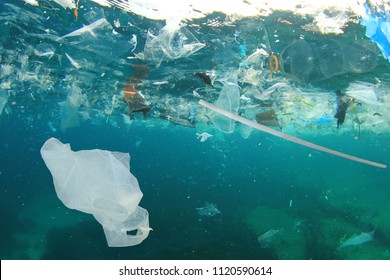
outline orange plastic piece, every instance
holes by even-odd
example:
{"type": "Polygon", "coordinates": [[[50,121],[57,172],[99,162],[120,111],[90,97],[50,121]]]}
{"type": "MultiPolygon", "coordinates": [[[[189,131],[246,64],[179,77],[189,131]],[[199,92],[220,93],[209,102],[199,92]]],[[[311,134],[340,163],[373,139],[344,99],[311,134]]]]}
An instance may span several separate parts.
{"type": "Polygon", "coordinates": [[[79,16],[78,12],[78,8],[75,8],[74,11],[75,19],[76,23],[78,20],[78,14],[79,16]]]}
{"type": "Polygon", "coordinates": [[[279,68],[279,64],[278,59],[276,55],[270,55],[269,58],[270,75],[271,78],[273,74],[277,72],[279,68]]]}
{"type": "Polygon", "coordinates": [[[275,74],[278,70],[279,66],[278,59],[276,55],[272,55],[273,61],[275,62],[275,66],[273,70],[273,71],[275,74]]]}
{"type": "Polygon", "coordinates": [[[135,84],[131,83],[127,83],[125,84],[124,93],[126,95],[133,95],[137,94],[137,91],[135,87],[135,84]]]}

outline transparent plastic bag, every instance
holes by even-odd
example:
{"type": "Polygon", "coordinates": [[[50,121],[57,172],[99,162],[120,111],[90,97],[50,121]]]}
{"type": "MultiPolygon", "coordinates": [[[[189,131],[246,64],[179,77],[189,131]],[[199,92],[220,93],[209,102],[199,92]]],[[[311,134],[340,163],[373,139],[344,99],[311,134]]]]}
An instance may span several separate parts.
{"type": "Polygon", "coordinates": [[[112,247],[132,246],[141,243],[148,235],[150,230],[147,211],[138,205],[142,197],[142,193],[139,187],[137,179],[130,172],[130,155],[126,153],[114,152],[96,149],[92,150],[72,151],[70,145],[61,143],[58,139],[50,138],[44,144],[41,149],[41,155],[46,165],[52,174],[57,195],[62,202],[69,208],[92,214],[103,227],[108,245],[112,247]],[[135,230],[136,234],[128,234],[135,230]]]}
{"type": "Polygon", "coordinates": [[[146,60],[153,61],[158,67],[161,63],[163,61],[173,60],[189,56],[204,47],[206,45],[199,42],[197,38],[182,24],[172,21],[174,22],[169,22],[160,30],[156,34],[151,30],[148,31],[147,39],[145,45],[143,57],[146,60]]]}

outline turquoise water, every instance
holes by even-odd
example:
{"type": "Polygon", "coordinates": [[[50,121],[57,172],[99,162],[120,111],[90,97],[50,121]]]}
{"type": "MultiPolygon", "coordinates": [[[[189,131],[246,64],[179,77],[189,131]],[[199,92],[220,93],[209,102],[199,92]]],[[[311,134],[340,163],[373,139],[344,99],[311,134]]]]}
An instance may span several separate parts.
{"type": "MultiPolygon", "coordinates": [[[[150,66],[149,81],[169,81],[159,87],[146,86],[144,90],[153,101],[152,111],[145,120],[138,113],[131,125],[124,123],[122,114],[128,109],[122,105],[110,115],[101,114],[113,94],[118,94],[120,89],[115,90],[115,82],[125,83],[132,70],[114,61],[105,66],[105,76],[88,71],[76,71],[64,57],[61,61],[32,55],[31,48],[44,42],[54,45],[57,52],[63,54],[62,46],[52,40],[33,35],[43,33],[45,28],[50,28],[62,35],[81,27],[83,22],[75,22],[71,11],[36,10],[18,2],[13,8],[2,3],[2,28],[5,35],[1,40],[2,64],[9,63],[20,69],[46,76],[44,82],[39,79],[13,79],[8,91],[9,97],[0,119],[1,142],[0,147],[0,209],[2,213],[0,240],[0,258],[5,259],[390,259],[390,207],[389,170],[365,165],[311,150],[255,130],[246,140],[239,132],[240,124],[233,134],[222,134],[210,123],[197,123],[195,128],[176,125],[155,116],[154,112],[167,95],[189,102],[197,101],[191,95],[193,89],[205,86],[193,75],[194,71],[213,68],[206,51],[218,53],[210,43],[204,52],[195,57],[166,63],[158,68],[150,66]],[[109,248],[100,224],[90,215],[66,208],[56,195],[52,178],[39,153],[41,146],[49,137],[56,137],[64,143],[70,143],[73,150],[94,149],[127,152],[131,155],[131,171],[138,179],[143,195],[140,206],[149,211],[151,231],[147,239],[137,246],[122,248],[109,248]],[[61,114],[59,103],[64,101],[73,77],[92,105],[90,119],[80,121],[79,126],[60,130],[61,114]],[[373,240],[364,244],[338,249],[347,238],[376,229],[373,240]],[[214,203],[223,215],[216,217],[202,217],[195,208],[203,207],[206,203],[214,203]],[[37,25],[38,19],[30,24],[22,23],[22,10],[52,18],[37,25]],[[258,238],[271,229],[280,230],[266,247],[259,243],[258,238]],[[206,131],[214,136],[201,143],[195,134],[206,131]],[[28,67],[23,68],[20,55],[26,53],[29,57],[28,67]],[[115,70],[125,73],[122,77],[115,70]]],[[[360,141],[354,139],[355,133],[342,133],[335,130],[330,133],[313,132],[297,136],[321,145],[350,154],[387,164],[390,153],[390,139],[387,133],[374,134],[367,129],[362,131],[360,141]]],[[[314,85],[329,90],[343,88],[356,78],[363,81],[382,76],[389,69],[388,62],[380,59],[378,67],[367,76],[346,75],[314,85]]],[[[128,33],[138,32],[139,44],[144,44],[144,30],[156,23],[117,11],[106,10],[107,19],[130,17],[138,25],[128,33]]],[[[201,42],[225,37],[224,32],[234,32],[234,28],[200,28],[196,33],[201,42]]],[[[269,34],[279,30],[279,38],[290,42],[295,36],[288,28],[270,24],[281,15],[273,15],[265,21],[269,34]]],[[[343,38],[348,38],[365,33],[361,26],[351,24],[343,38]]],[[[236,49],[232,48],[216,61],[225,67],[236,62],[228,57],[236,49]]],[[[253,20],[239,27],[249,34],[253,20]]],[[[277,54],[283,49],[277,43],[274,50],[277,54]]],[[[325,37],[307,32],[306,37],[325,37]]],[[[284,15],[288,20],[300,20],[284,15]]],[[[173,101],[174,106],[180,106],[179,101],[173,101]]],[[[211,15],[216,19],[222,15],[211,15]]]]}

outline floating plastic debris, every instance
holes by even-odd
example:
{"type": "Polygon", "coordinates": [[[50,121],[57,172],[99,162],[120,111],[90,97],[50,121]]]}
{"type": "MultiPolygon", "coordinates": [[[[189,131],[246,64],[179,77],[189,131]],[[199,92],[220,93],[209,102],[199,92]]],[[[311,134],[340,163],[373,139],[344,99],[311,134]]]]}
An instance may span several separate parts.
{"type": "Polygon", "coordinates": [[[69,92],[65,101],[59,103],[60,107],[61,117],[61,121],[60,128],[63,133],[66,129],[79,126],[80,122],[79,113],[80,105],[85,104],[86,98],[81,94],[82,90],[77,85],[73,85],[68,88],[69,92]]]}
{"type": "Polygon", "coordinates": [[[218,215],[222,215],[222,213],[217,209],[215,204],[207,203],[206,202],[204,207],[196,208],[197,211],[200,216],[212,217],[218,215]]]}
{"type": "Polygon", "coordinates": [[[347,110],[349,106],[351,99],[342,94],[340,90],[338,90],[336,91],[337,99],[337,110],[335,115],[334,116],[337,120],[337,127],[338,129],[340,125],[344,123],[347,110]]]}
{"type": "Polygon", "coordinates": [[[275,126],[281,128],[282,128],[281,124],[279,122],[276,114],[274,110],[272,109],[270,110],[258,113],[256,116],[256,121],[260,124],[267,126],[275,126]]]}
{"type": "Polygon", "coordinates": [[[365,12],[362,16],[361,24],[366,26],[366,36],[369,37],[372,41],[376,43],[379,48],[382,52],[384,58],[389,59],[390,53],[390,21],[388,16],[384,10],[379,13],[375,12],[376,8],[372,7],[367,3],[365,3],[365,12]]]}
{"type": "Polygon", "coordinates": [[[38,44],[34,50],[34,53],[38,56],[43,57],[47,57],[50,59],[55,55],[55,51],[54,47],[50,44],[46,43],[40,43],[42,44],[38,44]]]}
{"type": "Polygon", "coordinates": [[[325,147],[320,146],[315,144],[295,137],[273,129],[263,125],[259,124],[247,119],[233,113],[225,110],[209,103],[203,100],[199,100],[199,104],[225,116],[233,120],[235,120],[249,126],[273,135],[287,140],[310,148],[316,150],[331,154],[348,159],[354,161],[373,166],[381,168],[386,168],[386,165],[367,160],[336,151],[325,147]]]}
{"type": "Polygon", "coordinates": [[[353,236],[342,243],[339,247],[339,249],[341,249],[350,246],[354,246],[369,242],[373,240],[373,237],[375,233],[376,229],[372,230],[374,231],[368,232],[362,232],[361,234],[353,236]]]}
{"type": "Polygon", "coordinates": [[[155,34],[150,29],[148,32],[143,55],[138,55],[146,60],[155,62],[157,67],[159,67],[162,61],[173,60],[189,56],[204,47],[206,45],[199,42],[197,38],[181,23],[176,21],[168,21],[164,27],[155,34]]]}
{"type": "Polygon", "coordinates": [[[365,103],[370,105],[379,106],[390,108],[390,104],[387,104],[379,101],[377,95],[378,85],[373,84],[364,82],[354,82],[349,84],[349,86],[346,91],[346,95],[347,95],[365,103]]]}
{"type": "Polygon", "coordinates": [[[302,82],[311,82],[324,80],[334,76],[349,73],[365,73],[374,69],[377,65],[377,49],[373,43],[368,40],[345,41],[337,40],[321,40],[313,41],[297,40],[284,48],[279,57],[281,69],[284,72],[291,75],[302,82]]]}
{"type": "Polygon", "coordinates": [[[0,89],[0,116],[1,116],[3,109],[5,106],[8,100],[8,96],[4,90],[0,89]]]}
{"type": "Polygon", "coordinates": [[[280,231],[280,230],[271,229],[269,230],[260,236],[258,237],[258,241],[261,246],[261,248],[266,248],[270,247],[270,246],[272,242],[280,231]]]}
{"type": "Polygon", "coordinates": [[[344,12],[341,12],[338,14],[330,16],[323,12],[320,12],[320,13],[314,16],[314,18],[313,23],[307,25],[302,28],[307,31],[319,32],[325,34],[341,34],[344,32],[343,29],[350,19],[348,14],[344,12]]]}
{"type": "MultiPolygon", "coordinates": [[[[234,113],[238,113],[239,105],[240,98],[239,89],[237,85],[226,84],[223,87],[216,102],[218,106],[227,110],[234,113]]],[[[219,114],[214,114],[211,119],[215,126],[221,131],[225,133],[232,133],[234,130],[235,122],[228,118],[219,114]]]]}
{"type": "Polygon", "coordinates": [[[98,70],[112,61],[118,59],[121,55],[130,50],[135,48],[136,40],[134,36],[130,38],[115,32],[113,27],[104,17],[95,21],[90,24],[65,35],[58,40],[68,45],[66,55],[74,67],[78,69],[78,65],[93,71],[98,71],[98,70]],[[76,64],[72,62],[72,61],[79,62],[76,64]]]}
{"type": "Polygon", "coordinates": [[[64,8],[75,9],[76,7],[76,1],[74,0],[53,0],[51,1],[55,2],[64,8]]]}
{"type": "Polygon", "coordinates": [[[142,196],[138,181],[130,171],[130,155],[126,153],[114,152],[96,149],[92,150],[72,151],[70,145],[61,143],[58,139],[50,138],[44,144],[41,149],[41,155],[53,177],[55,189],[58,197],[68,208],[78,210],[93,215],[98,222],[102,225],[106,238],[109,247],[118,247],[133,246],[142,242],[150,234],[148,211],[138,206],[142,196]],[[135,230],[136,234],[129,234],[135,230]]]}
{"type": "Polygon", "coordinates": [[[200,137],[200,142],[204,142],[209,138],[213,136],[213,135],[210,134],[206,132],[202,132],[204,133],[196,133],[197,137],[198,140],[200,137]]]}
{"type": "Polygon", "coordinates": [[[214,87],[213,82],[214,78],[215,80],[215,76],[213,76],[213,72],[209,71],[211,72],[197,71],[199,72],[195,72],[195,75],[202,81],[206,84],[212,87],[214,87]],[[213,80],[212,79],[213,77],[213,80]]]}
{"type": "Polygon", "coordinates": [[[146,118],[147,114],[151,109],[149,105],[148,106],[143,96],[139,93],[134,90],[134,91],[135,92],[131,93],[128,91],[124,91],[122,98],[128,107],[130,111],[130,114],[137,112],[142,112],[144,118],[146,118]]]}
{"type": "Polygon", "coordinates": [[[77,69],[80,69],[81,68],[80,64],[76,61],[69,55],[66,53],[65,54],[66,56],[72,65],[73,66],[77,69]]]}

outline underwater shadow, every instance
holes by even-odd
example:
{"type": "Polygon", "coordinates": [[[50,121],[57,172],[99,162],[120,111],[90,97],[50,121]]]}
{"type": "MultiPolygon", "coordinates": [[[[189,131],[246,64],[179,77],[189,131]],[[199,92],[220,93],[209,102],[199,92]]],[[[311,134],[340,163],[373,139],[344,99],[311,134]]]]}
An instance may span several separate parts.
{"type": "Polygon", "coordinates": [[[11,211],[7,208],[3,206],[0,206],[0,212],[2,213],[2,217],[0,220],[0,226],[3,230],[1,231],[0,240],[0,259],[17,259],[22,260],[29,259],[29,257],[24,251],[27,245],[22,241],[17,239],[17,232],[27,232],[34,227],[33,221],[25,219],[18,218],[16,214],[18,212],[11,211]]]}

